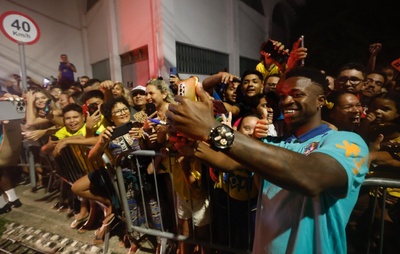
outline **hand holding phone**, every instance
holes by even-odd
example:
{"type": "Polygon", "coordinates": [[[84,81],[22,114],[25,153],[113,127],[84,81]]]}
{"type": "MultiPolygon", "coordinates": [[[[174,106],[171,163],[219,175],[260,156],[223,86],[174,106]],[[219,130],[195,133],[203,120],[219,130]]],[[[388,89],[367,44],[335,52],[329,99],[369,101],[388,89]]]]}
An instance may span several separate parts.
{"type": "Polygon", "coordinates": [[[172,75],[177,76],[177,68],[175,67],[171,67],[170,70],[170,77],[172,75]]]}
{"type": "Polygon", "coordinates": [[[148,117],[149,116],[151,115],[155,113],[153,112],[156,112],[156,107],[154,103],[146,103],[145,107],[145,111],[148,117]]]}
{"type": "Polygon", "coordinates": [[[115,128],[114,128],[111,139],[116,139],[116,138],[126,134],[133,128],[133,123],[130,121],[126,123],[119,126],[115,128]]]}
{"type": "Polygon", "coordinates": [[[50,98],[46,103],[44,109],[43,109],[45,117],[50,111],[51,109],[51,104],[52,100],[50,98]]]}
{"type": "Polygon", "coordinates": [[[187,97],[188,98],[192,100],[197,101],[196,91],[196,86],[198,82],[198,77],[194,76],[191,76],[190,78],[183,80],[178,83],[178,95],[187,97]]]}
{"type": "Polygon", "coordinates": [[[0,120],[10,120],[21,119],[25,118],[26,107],[26,103],[22,100],[18,101],[14,100],[15,101],[7,100],[1,100],[0,103],[0,120]]]}
{"type": "Polygon", "coordinates": [[[277,62],[282,65],[284,65],[287,61],[289,57],[287,51],[286,51],[282,49],[283,45],[281,43],[278,47],[277,43],[280,43],[269,39],[263,46],[262,50],[267,53],[269,53],[271,58],[272,58],[277,62]]]}
{"type": "Polygon", "coordinates": [[[99,106],[97,103],[93,103],[89,104],[87,108],[90,115],[93,115],[95,111],[96,112],[98,110],[99,106]]]}

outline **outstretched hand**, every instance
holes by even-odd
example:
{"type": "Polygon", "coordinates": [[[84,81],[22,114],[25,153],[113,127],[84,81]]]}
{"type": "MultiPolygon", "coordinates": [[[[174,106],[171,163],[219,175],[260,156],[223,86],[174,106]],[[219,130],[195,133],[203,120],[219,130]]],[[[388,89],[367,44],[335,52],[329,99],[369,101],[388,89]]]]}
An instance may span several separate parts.
{"type": "Polygon", "coordinates": [[[169,132],[174,133],[179,133],[179,134],[192,139],[197,140],[207,141],[212,128],[218,125],[218,123],[214,117],[213,104],[200,84],[197,84],[196,89],[196,93],[200,101],[194,101],[182,96],[176,96],[175,100],[179,103],[175,105],[170,103],[167,113],[166,111],[167,123],[169,126],[169,132]]]}

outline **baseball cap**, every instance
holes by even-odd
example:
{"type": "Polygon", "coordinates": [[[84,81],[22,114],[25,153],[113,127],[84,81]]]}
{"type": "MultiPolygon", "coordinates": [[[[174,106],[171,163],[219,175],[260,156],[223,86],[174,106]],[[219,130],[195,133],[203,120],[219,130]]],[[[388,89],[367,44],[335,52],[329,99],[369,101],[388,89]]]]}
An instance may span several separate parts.
{"type": "Polygon", "coordinates": [[[131,92],[131,96],[136,96],[138,93],[139,95],[139,93],[144,95],[146,92],[146,87],[141,85],[138,85],[132,89],[131,92]]]}

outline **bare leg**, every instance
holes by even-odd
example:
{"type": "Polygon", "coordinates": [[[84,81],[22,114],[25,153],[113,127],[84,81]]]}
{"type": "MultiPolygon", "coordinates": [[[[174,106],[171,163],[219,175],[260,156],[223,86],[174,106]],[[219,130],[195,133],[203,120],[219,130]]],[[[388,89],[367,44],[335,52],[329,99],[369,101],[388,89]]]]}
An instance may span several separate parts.
{"type": "Polygon", "coordinates": [[[94,200],[102,203],[109,207],[110,205],[111,207],[111,202],[108,198],[98,195],[93,194],[90,189],[91,183],[87,175],[86,175],[77,180],[72,186],[71,188],[74,194],[83,198],[89,199],[90,200],[94,200]]]}
{"type": "MultiPolygon", "coordinates": [[[[190,236],[191,234],[191,219],[182,219],[178,218],[178,229],[179,233],[185,236],[190,236]]],[[[195,246],[194,245],[183,242],[179,242],[179,254],[186,254],[193,253],[194,248],[195,246]]]]}

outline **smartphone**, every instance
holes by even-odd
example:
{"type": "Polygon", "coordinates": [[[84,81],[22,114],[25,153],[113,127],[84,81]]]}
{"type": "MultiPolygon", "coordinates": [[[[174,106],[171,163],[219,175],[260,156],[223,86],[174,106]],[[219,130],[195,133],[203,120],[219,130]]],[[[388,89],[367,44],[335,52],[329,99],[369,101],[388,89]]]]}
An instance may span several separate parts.
{"type": "Polygon", "coordinates": [[[116,138],[126,134],[134,127],[133,123],[129,121],[129,122],[126,123],[119,126],[114,129],[112,135],[111,139],[116,139],[116,138]]]}
{"type": "Polygon", "coordinates": [[[177,74],[177,68],[175,67],[171,67],[170,70],[170,77],[172,75],[176,76],[177,74]]]}
{"type": "MultiPolygon", "coordinates": [[[[304,47],[304,35],[301,35],[299,39],[300,41],[300,47],[304,47]]],[[[300,66],[304,66],[305,62],[305,59],[302,59],[300,62],[300,66]]]]}
{"type": "Polygon", "coordinates": [[[15,101],[3,100],[5,101],[0,101],[0,120],[10,120],[21,119],[25,118],[26,114],[26,105],[25,101],[15,101]]]}
{"type": "Polygon", "coordinates": [[[197,98],[195,89],[198,82],[198,77],[194,76],[191,76],[190,78],[183,80],[178,83],[178,90],[177,94],[181,96],[183,96],[195,101],[197,101],[197,98]]]}
{"type": "Polygon", "coordinates": [[[96,103],[92,103],[88,105],[87,109],[90,115],[93,115],[94,112],[98,110],[98,104],[96,103]]]}
{"type": "Polygon", "coordinates": [[[214,115],[223,114],[227,114],[228,112],[223,102],[224,101],[218,100],[213,100],[214,115]]]}
{"type": "Polygon", "coordinates": [[[287,62],[289,56],[283,51],[279,52],[275,47],[272,41],[270,40],[269,39],[262,49],[264,51],[270,54],[273,59],[279,63],[283,65],[284,64],[287,62]]]}
{"type": "Polygon", "coordinates": [[[155,104],[151,103],[146,103],[145,109],[146,107],[145,111],[147,115],[148,116],[149,116],[155,112],[156,112],[156,108],[155,104]]]}
{"type": "Polygon", "coordinates": [[[46,88],[50,85],[51,85],[51,81],[47,78],[44,78],[43,83],[43,87],[46,88]]]}
{"type": "Polygon", "coordinates": [[[46,116],[50,111],[51,109],[51,104],[52,100],[50,98],[46,103],[44,108],[43,110],[46,116]]]}

